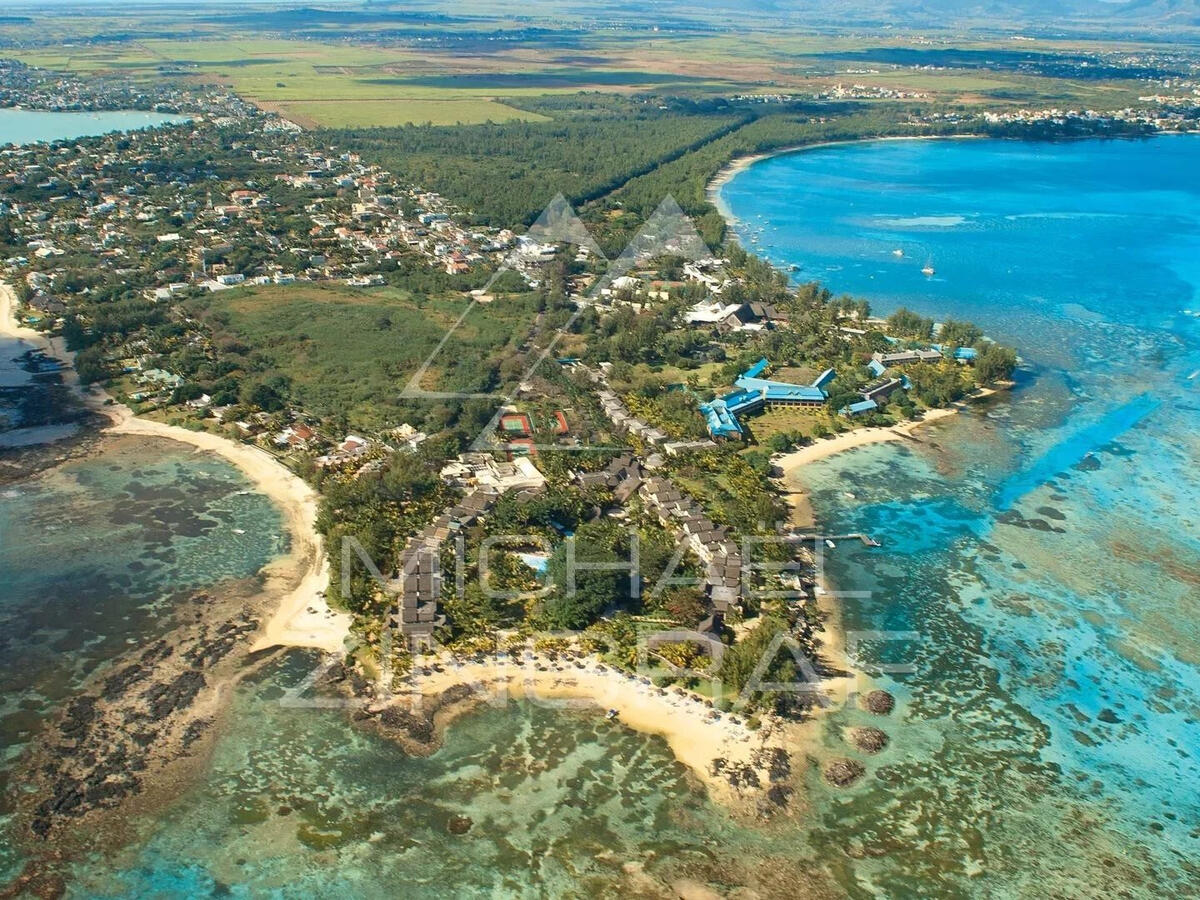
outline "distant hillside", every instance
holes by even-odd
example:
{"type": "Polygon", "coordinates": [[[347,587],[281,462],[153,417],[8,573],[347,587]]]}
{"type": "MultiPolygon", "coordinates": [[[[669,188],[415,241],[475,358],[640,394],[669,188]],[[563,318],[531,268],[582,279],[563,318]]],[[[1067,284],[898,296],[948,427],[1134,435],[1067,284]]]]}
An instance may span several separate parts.
{"type": "Polygon", "coordinates": [[[1091,21],[1133,25],[1200,24],[1200,0],[809,0],[799,3],[776,0],[749,0],[745,3],[704,1],[687,4],[693,8],[722,9],[734,12],[750,7],[769,11],[792,20],[815,19],[840,22],[844,24],[877,23],[901,26],[919,24],[945,24],[985,21],[996,23],[1048,25],[1068,21],[1091,21]]]}
{"type": "MultiPolygon", "coordinates": [[[[748,14],[759,13],[767,21],[782,21],[791,24],[836,24],[846,26],[889,26],[900,28],[977,24],[1046,27],[1065,25],[1107,24],[1123,30],[1155,29],[1167,26],[1200,26],[1200,0],[799,0],[688,0],[656,5],[655,9],[667,8],[679,19],[743,18],[748,14]]],[[[629,5],[618,0],[611,8],[621,8],[629,5]]]]}
{"type": "Polygon", "coordinates": [[[1129,20],[1140,18],[1159,24],[1174,24],[1194,26],[1200,26],[1200,3],[1195,0],[1129,0],[1129,2],[1120,4],[1122,17],[1129,20]]]}

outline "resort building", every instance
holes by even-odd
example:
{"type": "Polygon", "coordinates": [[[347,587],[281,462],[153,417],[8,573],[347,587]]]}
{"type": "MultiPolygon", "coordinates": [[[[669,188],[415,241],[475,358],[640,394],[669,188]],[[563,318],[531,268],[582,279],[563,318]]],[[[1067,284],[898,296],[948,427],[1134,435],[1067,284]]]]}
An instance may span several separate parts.
{"type": "Polygon", "coordinates": [[[579,471],[572,472],[572,479],[582,487],[604,487],[611,491],[616,501],[624,505],[643,483],[641,461],[631,452],[626,452],[614,458],[604,469],[589,472],[579,471]]]}
{"type": "Polygon", "coordinates": [[[901,365],[918,362],[935,362],[943,358],[940,350],[932,349],[914,349],[894,351],[886,353],[880,352],[874,352],[872,359],[887,368],[896,365],[901,365]]]}
{"type": "Polygon", "coordinates": [[[714,302],[700,302],[689,309],[684,316],[685,321],[691,325],[712,327],[718,332],[723,334],[733,331],[760,331],[770,326],[771,322],[781,318],[779,311],[772,305],[759,302],[727,303],[714,302]]]}
{"type": "Polygon", "coordinates": [[[822,407],[827,399],[827,388],[836,376],[832,368],[824,370],[811,385],[799,385],[767,379],[761,377],[769,366],[769,361],[764,357],[734,381],[737,390],[699,406],[700,412],[705,418],[710,435],[715,438],[741,438],[744,434],[737,417],[771,406],[797,406],[822,407]]]}
{"type": "Polygon", "coordinates": [[[668,440],[669,436],[666,432],[635,417],[628,409],[616,393],[607,388],[599,388],[597,392],[597,396],[606,415],[620,433],[634,434],[648,443],[661,444],[668,440]]]}
{"type": "MultiPolygon", "coordinates": [[[[966,362],[973,362],[977,357],[977,352],[975,348],[971,347],[956,347],[953,354],[953,358],[959,361],[966,362]]],[[[940,353],[944,354],[945,350],[942,344],[934,344],[930,347],[940,353]]]]}
{"type": "Polygon", "coordinates": [[[724,617],[742,597],[742,559],[739,545],[729,535],[725,526],[718,526],[707,517],[698,503],[665,477],[653,477],[643,483],[640,491],[648,510],[656,515],[661,524],[675,531],[705,565],[705,592],[709,602],[709,615],[700,630],[718,632],[724,617]]]}
{"type": "Polygon", "coordinates": [[[488,453],[465,453],[445,465],[440,472],[441,479],[465,488],[485,488],[501,492],[509,490],[538,490],[544,486],[546,479],[529,457],[518,457],[510,461],[497,461],[493,455],[488,453]]]}
{"type": "Polygon", "coordinates": [[[860,392],[864,400],[879,401],[887,398],[895,391],[905,386],[905,380],[892,377],[885,377],[877,380],[863,387],[860,392]]]}
{"type": "Polygon", "coordinates": [[[868,413],[878,409],[878,403],[873,399],[864,399],[864,400],[853,403],[839,410],[839,414],[849,418],[868,413]]]}
{"type": "Polygon", "coordinates": [[[500,491],[490,487],[481,487],[465,497],[461,502],[443,513],[408,542],[399,560],[398,573],[391,583],[391,590],[398,596],[397,611],[392,618],[394,627],[405,637],[411,640],[428,639],[435,628],[445,623],[445,617],[437,610],[442,588],[440,557],[441,546],[448,539],[478,521],[499,499],[500,491]]]}

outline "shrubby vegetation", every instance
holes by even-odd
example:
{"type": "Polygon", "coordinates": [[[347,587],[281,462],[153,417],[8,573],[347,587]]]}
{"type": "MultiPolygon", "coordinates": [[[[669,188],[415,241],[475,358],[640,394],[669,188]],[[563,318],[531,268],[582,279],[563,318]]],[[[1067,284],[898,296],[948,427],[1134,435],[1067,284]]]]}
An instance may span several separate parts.
{"type": "MultiPolygon", "coordinates": [[[[491,406],[459,402],[417,403],[402,401],[401,391],[467,307],[467,298],[419,292],[419,284],[413,289],[350,289],[335,285],[291,285],[209,295],[188,302],[188,312],[209,326],[212,352],[200,355],[181,350],[170,362],[212,394],[215,402],[241,402],[270,410],[294,403],[340,429],[393,427],[403,421],[438,432],[462,421],[467,430],[481,428],[491,414],[491,406]]],[[[477,393],[495,391],[507,380],[515,347],[544,303],[540,295],[530,294],[475,308],[432,363],[425,389],[477,393]]]]}

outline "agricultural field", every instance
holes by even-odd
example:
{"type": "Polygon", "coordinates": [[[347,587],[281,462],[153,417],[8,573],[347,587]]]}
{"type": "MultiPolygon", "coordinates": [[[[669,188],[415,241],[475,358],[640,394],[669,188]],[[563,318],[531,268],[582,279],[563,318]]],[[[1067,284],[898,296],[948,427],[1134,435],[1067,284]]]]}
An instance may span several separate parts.
{"type": "Polygon", "coordinates": [[[221,83],[243,97],[306,126],[337,128],[424,124],[445,125],[544,120],[543,116],[503,101],[585,91],[631,92],[654,89],[701,89],[730,88],[730,82],[708,76],[625,67],[624,60],[614,60],[614,67],[596,66],[581,68],[551,62],[528,69],[528,53],[446,57],[405,48],[288,40],[205,40],[177,41],[142,40],[109,45],[59,46],[49,49],[24,50],[13,54],[28,64],[78,74],[120,73],[138,81],[174,77],[201,83],[221,83]]]}
{"type": "Polygon", "coordinates": [[[357,100],[348,102],[336,100],[258,101],[260,108],[278,113],[283,117],[305,128],[321,127],[335,129],[387,127],[399,125],[421,125],[450,126],[523,121],[545,121],[545,117],[489,99],[453,99],[394,98],[382,100],[357,100]]]}
{"type": "Polygon", "coordinates": [[[896,92],[918,92],[939,103],[998,103],[1029,99],[1114,105],[1135,101],[1141,86],[1125,78],[1058,78],[1070,63],[1098,50],[1078,43],[1039,41],[1023,44],[1019,54],[1001,41],[965,40],[953,51],[914,45],[909,39],[793,30],[747,31],[734,35],[679,26],[662,30],[637,24],[637,15],[620,27],[591,29],[573,24],[569,16],[538,24],[492,14],[470,19],[463,13],[424,16],[384,10],[249,10],[198,11],[185,17],[188,27],[149,8],[136,22],[125,16],[33,16],[28,24],[0,24],[0,52],[33,65],[82,74],[119,72],[135,79],[175,78],[227,85],[241,96],[307,127],[352,128],[416,124],[459,125],[545,120],[529,101],[580,92],[634,95],[646,92],[700,98],[760,93],[809,95],[851,85],[896,92]]]}

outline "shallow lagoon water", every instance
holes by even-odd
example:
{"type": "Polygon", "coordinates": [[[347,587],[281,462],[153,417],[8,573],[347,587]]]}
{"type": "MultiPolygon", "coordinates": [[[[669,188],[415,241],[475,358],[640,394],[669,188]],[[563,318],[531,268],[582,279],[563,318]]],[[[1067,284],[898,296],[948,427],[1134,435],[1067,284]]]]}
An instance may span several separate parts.
{"type": "Polygon", "coordinates": [[[1148,140],[1035,144],[990,141],[875,142],[786,155],[757,164],[725,186],[722,198],[742,224],[766,222],[759,243],[774,262],[800,265],[800,275],[869,299],[878,313],[906,305],[932,317],[976,320],[989,334],[1018,346],[1027,364],[1013,393],[924,432],[924,445],[881,445],[818,463],[801,474],[819,516],[835,530],[865,530],[884,540],[882,551],[839,550],[827,565],[838,586],[870,597],[844,600],[848,628],[919,632],[920,637],[882,650],[916,667],[890,681],[904,699],[896,743],[914,745],[914,753],[862,789],[813,837],[835,841],[860,830],[884,840],[888,854],[846,870],[847,880],[927,895],[991,885],[1007,894],[1055,888],[1069,895],[1193,893],[1200,889],[1200,791],[1200,470],[1200,385],[1192,375],[1200,364],[1200,180],[1200,136],[1148,140]]]}
{"type": "MultiPolygon", "coordinates": [[[[122,437],[104,439],[102,454],[69,463],[33,479],[0,487],[0,787],[6,787],[14,762],[39,731],[40,723],[81,685],[103,673],[122,654],[168,632],[177,622],[177,612],[195,610],[184,601],[192,591],[219,590],[222,583],[249,578],[288,547],[280,516],[268,499],[254,492],[238,469],[170,440],[122,437]]],[[[11,863],[9,843],[0,839],[0,871],[11,863]]]]}
{"type": "MultiPolygon", "coordinates": [[[[833,529],[870,531],[885,543],[878,551],[841,543],[826,562],[839,587],[867,595],[842,599],[848,629],[918,633],[916,641],[868,642],[864,655],[916,669],[878,677],[900,700],[886,721],[852,708],[833,712],[821,734],[828,753],[850,756],[842,726],[880,723],[893,738],[858,786],[839,792],[808,770],[809,807],[796,822],[763,829],[740,826],[710,804],[660,741],[610,724],[595,714],[508,703],[456,721],[441,752],[420,760],[353,726],[344,710],[293,708],[278,702],[314,665],[308,653],[286,653],[239,687],[210,765],[170,809],[141,824],[141,838],[112,858],[78,861],[77,896],[560,896],[629,896],[643,872],[661,885],[684,875],[726,890],[751,882],[763,897],[819,895],[804,880],[813,876],[828,893],[858,897],[1189,896],[1198,890],[1200,709],[1198,409],[1196,296],[1197,184],[1200,138],[1142,142],[1028,145],[987,142],[884,143],[834,148],[764,161],[725,186],[726,199],[742,222],[772,221],[768,252],[841,290],[867,295],[881,312],[903,303],[936,316],[970,317],[1020,348],[1028,364],[1014,393],[921,432],[923,444],[873,445],[805,469],[817,512],[833,529]],[[473,818],[467,835],[448,832],[455,814],[473,818]],[[930,281],[918,271],[931,257],[938,274],[930,281]]],[[[215,546],[197,575],[236,576],[275,548],[223,569],[231,548],[215,546]]],[[[45,554],[64,578],[84,579],[62,554],[45,554]]]]}
{"type": "Polygon", "coordinates": [[[118,858],[81,866],[79,887],[91,896],[190,896],[385,897],[604,896],[624,880],[626,863],[654,871],[719,865],[720,841],[746,840],[745,833],[705,800],[664,744],[608,722],[591,712],[548,709],[520,701],[489,706],[452,725],[443,748],[430,758],[409,758],[391,741],[348,728],[344,709],[293,708],[283,703],[282,685],[295,685],[317,662],[306,653],[291,653],[239,688],[232,729],[222,740],[203,783],[150,829],[146,842],[118,858]],[[451,833],[450,822],[460,815],[472,819],[466,834],[451,833]]]}

